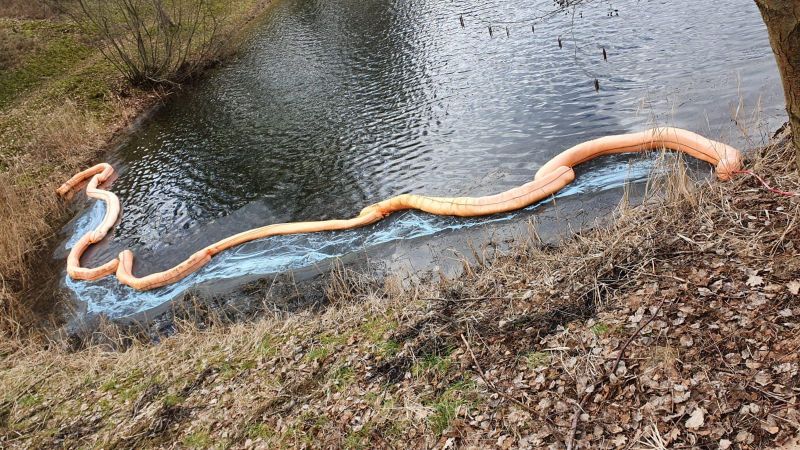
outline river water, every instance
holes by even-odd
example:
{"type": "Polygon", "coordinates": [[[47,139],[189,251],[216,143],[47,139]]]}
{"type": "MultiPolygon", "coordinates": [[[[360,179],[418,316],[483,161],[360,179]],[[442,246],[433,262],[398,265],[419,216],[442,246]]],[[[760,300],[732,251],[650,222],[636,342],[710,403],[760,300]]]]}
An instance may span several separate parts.
{"type": "MultiPolygon", "coordinates": [[[[123,217],[109,237],[85,255],[84,265],[102,263],[128,247],[137,255],[136,273],[144,274],[170,267],[201,247],[236,232],[271,223],[354,216],[365,205],[393,195],[410,192],[447,196],[488,194],[526,183],[543,163],[567,147],[603,135],[640,130],[653,123],[680,126],[744,147],[764,140],[766,133],[781,123],[784,112],[779,79],[763,23],[752,0],[700,2],[693,0],[597,2],[546,18],[553,1],[483,0],[464,2],[438,0],[278,0],[239,56],[161,108],[108,157],[121,174],[111,188],[122,200],[123,217]]],[[[479,219],[441,218],[411,211],[362,230],[275,238],[244,245],[218,256],[200,272],[175,285],[141,294],[119,286],[113,278],[85,284],[64,278],[64,284],[86,312],[122,316],[156,307],[201,282],[286,271],[387,242],[433,235],[443,230],[475,227],[537,214],[534,206],[525,213],[479,219]]],[[[646,179],[653,157],[607,157],[581,166],[577,180],[558,196],[591,196],[610,187],[646,179]]],[[[72,242],[102,218],[103,204],[83,201],[74,220],[63,229],[65,239],[53,256],[60,264],[72,242]]]]}

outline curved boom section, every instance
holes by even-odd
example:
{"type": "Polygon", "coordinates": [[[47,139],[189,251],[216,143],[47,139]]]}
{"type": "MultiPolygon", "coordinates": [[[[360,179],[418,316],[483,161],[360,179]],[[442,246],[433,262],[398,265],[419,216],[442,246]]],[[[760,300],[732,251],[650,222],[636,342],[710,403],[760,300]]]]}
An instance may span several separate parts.
{"type": "Polygon", "coordinates": [[[105,162],[76,174],[56,191],[65,198],[88,178],[87,196],[105,201],[106,207],[104,219],[98,227],[88,232],[73,246],[67,259],[67,272],[72,279],[95,280],[115,273],[119,282],[138,290],[148,290],[177,282],[202,267],[215,255],[225,250],[249,241],[280,235],[351,229],[372,224],[397,211],[415,209],[433,214],[465,217],[480,216],[513,211],[535,203],[556,193],[575,179],[573,167],[596,157],[617,153],[637,152],[666,148],[682,152],[715,165],[718,178],[726,181],[741,164],[740,152],[732,147],[685,130],[674,128],[656,128],[642,132],[604,137],[579,144],[559,154],[539,169],[533,181],[498,194],[480,197],[434,197],[411,194],[403,194],[365,207],[358,216],[348,219],[272,224],[233,235],[202,249],[171,269],[141,277],[133,275],[134,255],[130,250],[123,251],[118,257],[96,268],[83,268],[79,260],[89,246],[103,239],[119,217],[121,208],[117,195],[97,187],[113,177],[113,168],[105,162]]]}

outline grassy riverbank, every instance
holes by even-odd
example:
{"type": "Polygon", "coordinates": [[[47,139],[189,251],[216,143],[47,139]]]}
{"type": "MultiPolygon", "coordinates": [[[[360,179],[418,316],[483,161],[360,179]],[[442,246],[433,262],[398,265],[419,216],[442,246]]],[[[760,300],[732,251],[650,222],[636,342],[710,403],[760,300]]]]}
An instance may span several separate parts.
{"type": "MultiPolygon", "coordinates": [[[[74,22],[33,0],[9,0],[0,4],[0,202],[3,213],[0,219],[0,323],[12,317],[19,319],[19,310],[35,296],[31,292],[39,279],[36,265],[49,239],[65,219],[63,208],[53,190],[78,170],[94,163],[111,141],[137,117],[169,93],[166,89],[143,89],[132,86],[103,56],[98,49],[96,36],[89,34],[74,22]]],[[[269,0],[213,0],[211,5],[220,21],[217,32],[229,50],[235,48],[249,26],[267,7],[269,0]]],[[[53,303],[54,298],[39,298],[42,303],[53,303]]]]}
{"type": "MultiPolygon", "coordinates": [[[[186,447],[249,447],[403,448],[408,446],[543,447],[573,443],[580,448],[770,448],[787,443],[800,433],[800,294],[800,202],[765,191],[752,177],[738,176],[732,181],[694,183],[679,175],[653,185],[663,195],[638,208],[622,208],[610,225],[578,234],[555,247],[541,244],[534,235],[509,252],[466,267],[464,276],[452,281],[433,280],[402,289],[396,279],[377,280],[344,271],[332,276],[324,307],[295,314],[279,314],[248,323],[199,328],[190,324],[158,344],[134,344],[123,352],[107,351],[108,344],[122,340],[111,327],[101,336],[106,344],[70,353],[54,343],[47,350],[28,346],[4,355],[0,367],[0,445],[7,447],[171,447],[175,441],[186,447]]],[[[789,163],[792,154],[786,132],[772,145],[752,152],[746,165],[781,189],[800,191],[800,181],[789,163]]]]}

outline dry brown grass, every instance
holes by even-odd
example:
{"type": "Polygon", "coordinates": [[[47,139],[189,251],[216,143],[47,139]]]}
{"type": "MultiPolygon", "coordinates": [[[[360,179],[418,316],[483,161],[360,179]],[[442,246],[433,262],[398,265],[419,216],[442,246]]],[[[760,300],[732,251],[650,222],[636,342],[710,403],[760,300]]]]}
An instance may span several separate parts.
{"type": "Polygon", "coordinates": [[[5,230],[6,237],[0,240],[0,254],[6,255],[6,261],[0,262],[0,274],[18,275],[24,272],[24,266],[19,263],[38,250],[41,244],[31,236],[47,236],[59,210],[59,201],[55,195],[31,195],[44,187],[53,187],[59,180],[40,175],[53,170],[47,166],[62,163],[71,168],[85,161],[87,156],[93,155],[109,136],[95,116],[89,111],[78,107],[74,101],[68,99],[40,116],[37,130],[28,140],[25,151],[21,157],[7,160],[9,164],[8,170],[0,174],[0,197],[4,213],[0,218],[0,229],[5,230]]]}
{"type": "MultiPolygon", "coordinates": [[[[499,443],[538,447],[563,444],[571,434],[579,448],[601,448],[616,442],[636,447],[713,446],[726,439],[762,449],[791,437],[798,414],[791,396],[798,359],[800,305],[790,291],[800,287],[800,270],[796,258],[800,206],[795,200],[772,195],[745,176],[728,183],[692,182],[679,172],[653,181],[651,197],[643,207],[621,207],[614,221],[570,238],[557,247],[541,242],[535,234],[507,253],[486,252],[457,279],[418,283],[404,289],[396,278],[381,280],[338,266],[332,273],[322,308],[291,313],[274,312],[254,322],[230,324],[199,302],[178,321],[178,333],[154,345],[134,339],[110,323],[97,328],[85,349],[73,354],[67,341],[53,341],[48,349],[26,346],[0,361],[0,443],[8,447],[59,445],[113,447],[203,446],[220,441],[231,447],[365,447],[458,445],[484,447],[499,443]],[[698,431],[684,426],[690,413],[699,407],[706,411],[704,428],[698,431]],[[576,411],[575,404],[589,385],[597,391],[576,411]],[[615,360],[620,364],[611,376],[602,377],[615,360]],[[753,384],[752,379],[775,380],[776,385],[753,384]]],[[[747,163],[783,190],[800,190],[797,175],[778,164],[790,147],[772,146],[754,155],[747,163]]]]}
{"type": "Polygon", "coordinates": [[[91,149],[97,148],[103,144],[103,127],[94,114],[81,108],[73,100],[68,100],[45,114],[38,132],[34,137],[31,145],[40,149],[48,159],[68,160],[71,152],[88,153],[91,149]]]}
{"type": "Polygon", "coordinates": [[[12,68],[16,65],[29,53],[36,50],[40,45],[39,41],[33,37],[25,35],[11,28],[0,28],[0,71],[12,68]]]}

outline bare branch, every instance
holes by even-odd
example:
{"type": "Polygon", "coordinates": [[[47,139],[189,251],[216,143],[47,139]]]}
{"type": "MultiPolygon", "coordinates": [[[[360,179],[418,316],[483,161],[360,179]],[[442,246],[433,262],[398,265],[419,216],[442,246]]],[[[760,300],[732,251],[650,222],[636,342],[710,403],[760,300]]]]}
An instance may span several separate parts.
{"type": "Polygon", "coordinates": [[[212,61],[219,51],[217,29],[217,22],[207,0],[76,0],[77,9],[69,10],[64,0],[50,0],[58,5],[80,25],[100,38],[100,50],[109,61],[134,84],[174,84],[195,73],[199,67],[212,61]]]}

